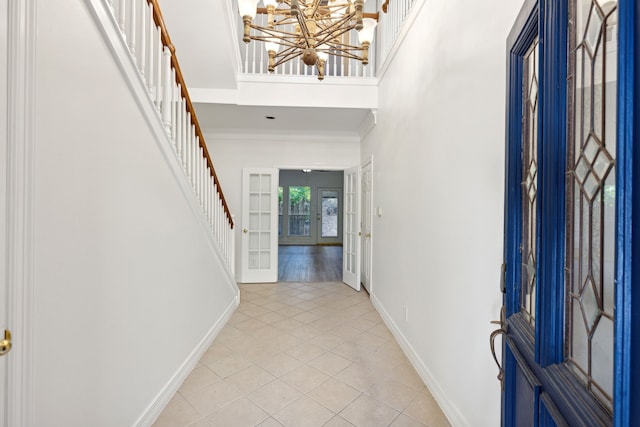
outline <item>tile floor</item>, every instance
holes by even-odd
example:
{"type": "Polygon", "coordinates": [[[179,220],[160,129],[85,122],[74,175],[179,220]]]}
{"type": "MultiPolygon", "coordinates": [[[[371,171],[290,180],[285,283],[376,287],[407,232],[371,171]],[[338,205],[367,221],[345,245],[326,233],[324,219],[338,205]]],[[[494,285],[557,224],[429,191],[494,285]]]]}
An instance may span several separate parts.
{"type": "Polygon", "coordinates": [[[372,305],[366,292],[356,292],[342,283],[282,283],[241,285],[241,304],[155,423],[154,427],[254,427],[356,426],[431,427],[450,426],[444,415],[372,305]]]}

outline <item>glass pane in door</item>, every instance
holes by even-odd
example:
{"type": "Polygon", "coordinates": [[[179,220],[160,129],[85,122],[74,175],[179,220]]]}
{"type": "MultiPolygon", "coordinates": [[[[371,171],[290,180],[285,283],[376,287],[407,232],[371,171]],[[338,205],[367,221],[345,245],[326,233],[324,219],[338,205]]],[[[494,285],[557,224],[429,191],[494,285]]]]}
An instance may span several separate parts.
{"type": "Polygon", "coordinates": [[[589,390],[611,411],[613,406],[613,368],[615,216],[616,93],[617,63],[617,0],[573,0],[571,4],[570,21],[577,24],[569,32],[570,54],[568,75],[569,113],[568,117],[567,212],[566,222],[567,242],[565,262],[567,304],[565,350],[568,365],[589,390]]]}
{"type": "Polygon", "coordinates": [[[538,62],[539,52],[538,37],[532,43],[524,58],[523,94],[522,117],[523,128],[522,135],[522,208],[521,264],[522,268],[521,273],[520,297],[521,311],[530,325],[535,326],[537,276],[536,272],[537,242],[537,214],[536,216],[538,171],[538,62]]]}
{"type": "Polygon", "coordinates": [[[289,236],[310,236],[310,219],[311,197],[311,188],[307,186],[290,186],[289,191],[289,236]]]}
{"type": "Polygon", "coordinates": [[[332,191],[322,190],[321,199],[322,197],[321,206],[321,237],[325,238],[328,237],[338,237],[338,214],[339,210],[338,201],[338,191],[332,191]]]}
{"type": "Polygon", "coordinates": [[[271,208],[271,174],[264,174],[254,173],[249,175],[249,204],[248,251],[248,269],[252,270],[269,269],[271,265],[270,234],[271,208]]]}

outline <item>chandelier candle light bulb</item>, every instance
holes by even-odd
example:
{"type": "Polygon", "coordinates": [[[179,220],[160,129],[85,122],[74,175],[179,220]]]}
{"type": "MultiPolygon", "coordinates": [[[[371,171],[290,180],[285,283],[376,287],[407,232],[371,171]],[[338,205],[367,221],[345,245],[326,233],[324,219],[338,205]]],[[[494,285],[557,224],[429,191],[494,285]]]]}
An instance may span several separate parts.
{"type": "Polygon", "coordinates": [[[239,12],[244,24],[243,42],[248,43],[252,40],[264,42],[269,59],[268,72],[274,72],[276,66],[299,57],[306,65],[317,67],[318,80],[323,80],[325,75],[325,66],[330,55],[347,59],[361,61],[363,65],[368,65],[368,52],[373,40],[378,17],[377,13],[364,13],[365,0],[262,0],[263,8],[258,8],[259,0],[238,0],[239,12]],[[257,25],[253,21],[257,13],[268,15],[266,26],[257,25]],[[353,37],[349,33],[353,30],[358,31],[359,47],[351,43],[353,37]]]}

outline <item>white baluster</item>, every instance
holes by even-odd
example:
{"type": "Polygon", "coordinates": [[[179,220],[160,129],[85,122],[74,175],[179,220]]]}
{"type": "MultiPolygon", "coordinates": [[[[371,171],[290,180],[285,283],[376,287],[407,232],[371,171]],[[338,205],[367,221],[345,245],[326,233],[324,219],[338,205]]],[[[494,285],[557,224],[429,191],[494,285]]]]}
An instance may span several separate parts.
{"type": "Polygon", "coordinates": [[[147,49],[147,85],[149,92],[153,94],[154,76],[154,56],[155,36],[156,26],[153,17],[153,10],[151,4],[147,3],[146,10],[147,8],[147,24],[146,28],[147,34],[146,38],[148,46],[147,49]]]}
{"type": "Polygon", "coordinates": [[[186,129],[187,131],[186,135],[187,149],[186,153],[187,155],[187,173],[190,178],[192,174],[191,163],[193,152],[192,142],[191,135],[191,112],[187,111],[186,129]]]}
{"type": "Polygon", "coordinates": [[[248,63],[249,59],[249,48],[248,44],[245,44],[244,55],[244,67],[243,72],[245,73],[249,73],[249,67],[248,63]]]}
{"type": "Polygon", "coordinates": [[[176,93],[176,126],[175,131],[176,145],[176,149],[178,157],[181,161],[183,154],[183,150],[182,127],[182,106],[180,88],[179,84],[176,93]]]}
{"type": "Polygon", "coordinates": [[[164,47],[163,52],[163,64],[162,73],[163,77],[162,92],[162,102],[161,104],[162,120],[166,130],[170,136],[171,130],[171,57],[171,53],[168,47],[164,47]]]}
{"type": "Polygon", "coordinates": [[[215,195],[213,207],[213,219],[212,223],[214,235],[215,235],[217,239],[217,223],[218,205],[218,201],[219,197],[217,187],[218,189],[217,183],[214,183],[214,195],[215,195]]]}
{"type": "Polygon", "coordinates": [[[198,197],[197,190],[197,186],[198,178],[197,174],[198,168],[198,163],[199,149],[196,135],[195,131],[195,127],[192,122],[191,128],[193,149],[192,162],[192,185],[198,197]]]}
{"type": "Polygon", "coordinates": [[[160,109],[160,104],[162,97],[162,70],[163,46],[161,38],[161,31],[159,27],[156,27],[155,34],[155,67],[156,71],[155,76],[155,87],[156,89],[154,98],[156,103],[156,107],[160,109]]]}
{"type": "Polygon", "coordinates": [[[146,25],[148,21],[146,14],[147,10],[146,6],[147,2],[143,0],[140,4],[141,9],[140,18],[140,25],[139,56],[139,69],[144,81],[146,82],[145,68],[146,56],[146,25]]]}
{"type": "Polygon", "coordinates": [[[183,97],[181,101],[182,105],[181,107],[182,115],[182,148],[183,146],[182,162],[185,173],[187,170],[187,160],[189,151],[188,140],[188,117],[186,107],[186,101],[183,97]]]}
{"type": "Polygon", "coordinates": [[[208,185],[207,190],[208,197],[207,204],[207,218],[210,225],[211,225],[212,221],[212,201],[214,196],[213,191],[211,172],[210,168],[208,168],[207,171],[207,177],[208,177],[207,181],[208,185]]]}
{"type": "Polygon", "coordinates": [[[200,158],[199,165],[200,163],[199,180],[199,184],[201,200],[201,204],[203,209],[203,214],[204,212],[205,205],[204,203],[205,191],[204,187],[205,181],[204,182],[205,166],[205,161],[204,152],[201,148],[200,153],[201,153],[200,158]]]}
{"type": "Polygon", "coordinates": [[[131,0],[129,4],[129,28],[128,35],[130,52],[135,58],[136,36],[136,0],[131,0]]]}
{"type": "Polygon", "coordinates": [[[175,73],[175,69],[172,68],[171,81],[172,82],[171,87],[172,96],[171,97],[171,120],[172,124],[171,129],[171,139],[174,145],[175,150],[178,154],[177,130],[178,114],[178,85],[176,84],[175,73]]]}
{"type": "Polygon", "coordinates": [[[126,2],[127,0],[119,0],[118,14],[118,18],[117,20],[122,33],[122,35],[126,42],[126,9],[127,5],[126,2]]]}
{"type": "MultiPolygon", "coordinates": [[[[233,228],[229,227],[229,240],[230,242],[228,250],[229,252],[229,266],[232,276],[235,277],[235,234],[233,228]]],[[[232,219],[235,224],[235,217],[236,216],[232,215],[232,219]]]]}
{"type": "Polygon", "coordinates": [[[197,173],[196,178],[196,194],[200,200],[202,196],[201,187],[201,182],[202,174],[201,176],[202,163],[203,153],[201,148],[199,144],[199,137],[196,136],[197,157],[196,168],[197,173]]]}

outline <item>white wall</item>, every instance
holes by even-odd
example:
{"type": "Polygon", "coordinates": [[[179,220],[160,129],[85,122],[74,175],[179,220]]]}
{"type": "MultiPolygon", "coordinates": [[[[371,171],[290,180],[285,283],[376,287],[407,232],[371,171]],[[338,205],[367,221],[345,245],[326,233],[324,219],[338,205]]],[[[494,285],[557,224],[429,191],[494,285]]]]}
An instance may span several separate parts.
{"type": "Polygon", "coordinates": [[[241,223],[241,196],[242,168],[264,168],[297,169],[307,168],[316,169],[346,169],[359,163],[360,145],[357,139],[334,137],[306,139],[302,137],[292,136],[241,136],[219,135],[205,131],[205,138],[209,147],[216,170],[222,184],[225,197],[232,212],[236,217],[236,270],[238,278],[241,270],[241,238],[240,234],[243,227],[241,223]]]}
{"type": "Polygon", "coordinates": [[[380,82],[378,124],[362,143],[362,161],[374,155],[373,206],[382,208],[382,218],[374,217],[373,266],[373,299],[395,329],[449,418],[456,426],[491,427],[499,425],[500,391],[496,367],[490,355],[488,340],[492,327],[489,322],[498,318],[501,296],[499,292],[499,271],[502,260],[506,37],[523,2],[447,0],[430,0],[425,2],[407,38],[380,82]],[[405,322],[405,306],[409,311],[405,322]]]}
{"type": "Polygon", "coordinates": [[[234,307],[237,288],[225,273],[195,213],[191,210],[119,70],[83,1],[60,2],[38,1],[37,79],[35,217],[35,332],[33,413],[35,426],[133,426],[219,320],[234,307]]]}

